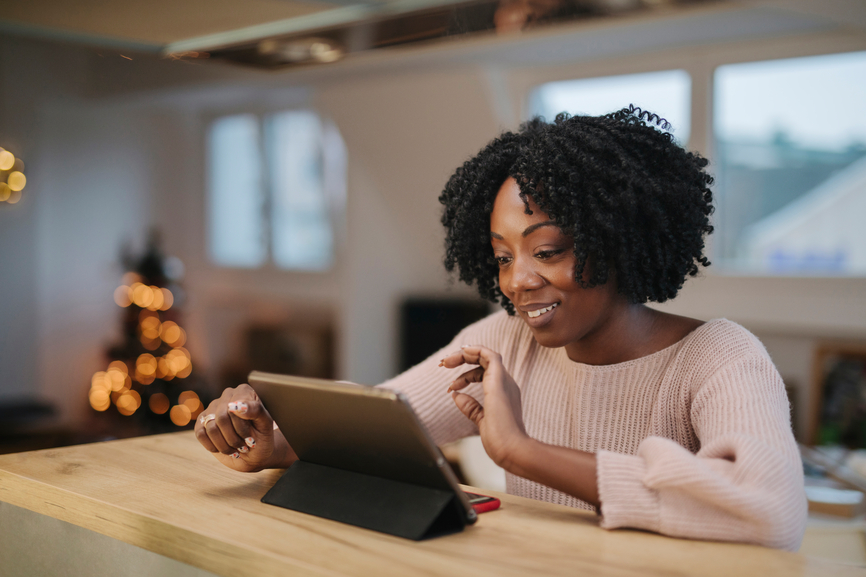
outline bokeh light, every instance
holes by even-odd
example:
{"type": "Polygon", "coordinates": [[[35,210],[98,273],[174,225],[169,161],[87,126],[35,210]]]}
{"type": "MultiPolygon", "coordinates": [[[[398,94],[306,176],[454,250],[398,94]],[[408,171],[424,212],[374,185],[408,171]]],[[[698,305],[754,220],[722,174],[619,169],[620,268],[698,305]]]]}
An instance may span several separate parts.
{"type": "Polygon", "coordinates": [[[170,417],[173,423],[178,426],[184,426],[188,424],[192,418],[192,414],[189,408],[185,405],[182,404],[173,406],[170,411],[170,417]]]}
{"type": "Polygon", "coordinates": [[[117,305],[121,307],[129,307],[132,303],[132,292],[129,286],[121,285],[114,292],[114,300],[117,305]]]}
{"type": "Polygon", "coordinates": [[[91,388],[89,395],[89,401],[92,408],[98,411],[104,411],[108,409],[111,403],[110,400],[110,395],[108,391],[100,388],[91,388]]]}
{"type": "Polygon", "coordinates": [[[6,202],[10,204],[16,204],[21,200],[22,196],[21,192],[19,191],[12,191],[9,197],[6,202]]]}
{"type": "Polygon", "coordinates": [[[160,415],[165,414],[169,410],[170,402],[167,396],[162,393],[154,393],[149,400],[149,407],[152,412],[160,415]]]}
{"type": "Polygon", "coordinates": [[[150,287],[152,294],[152,302],[147,308],[153,311],[159,310],[164,304],[164,296],[160,288],[152,285],[150,287]]]}
{"type": "Polygon", "coordinates": [[[26,184],[26,176],[21,172],[17,171],[13,171],[8,175],[7,180],[7,184],[13,192],[23,190],[26,184]]]}
{"type": "Polygon", "coordinates": [[[160,329],[160,336],[163,341],[170,346],[175,347],[180,347],[184,345],[186,341],[186,332],[178,325],[172,321],[168,321],[163,323],[160,329]]]}
{"type": "Polygon", "coordinates": [[[139,329],[142,335],[149,339],[155,339],[161,336],[161,324],[159,318],[155,316],[149,316],[141,319],[139,329]]]}
{"type": "Polygon", "coordinates": [[[107,393],[111,391],[111,386],[112,384],[110,378],[106,378],[108,374],[104,371],[97,371],[93,376],[91,382],[91,390],[103,390],[107,393]]]}
{"type": "Polygon", "coordinates": [[[129,370],[125,362],[120,360],[116,360],[109,363],[109,370],[114,369],[120,371],[125,374],[128,374],[129,370]]]}
{"type": "Polygon", "coordinates": [[[121,282],[122,284],[130,286],[136,283],[140,283],[141,279],[140,275],[131,271],[127,271],[122,277],[121,282]]]}
{"type": "Polygon", "coordinates": [[[136,359],[136,370],[146,375],[150,375],[155,372],[157,364],[155,357],[148,353],[143,353],[136,359]]]}
{"type": "Polygon", "coordinates": [[[165,358],[169,368],[178,378],[186,378],[191,374],[192,368],[189,352],[185,349],[181,347],[173,349],[166,354],[164,358],[165,358]]]}
{"type": "Polygon", "coordinates": [[[159,308],[159,310],[166,311],[173,305],[174,299],[173,294],[166,288],[161,288],[160,290],[162,294],[163,300],[163,304],[159,308]]]}
{"type": "Polygon", "coordinates": [[[178,404],[183,404],[192,410],[196,408],[201,404],[198,395],[194,391],[188,390],[180,393],[178,400],[178,404]]]}
{"type": "Polygon", "coordinates": [[[134,390],[127,390],[117,398],[116,403],[117,408],[120,413],[126,416],[132,415],[141,405],[141,399],[139,394],[134,390]]]}
{"type": "Polygon", "coordinates": [[[15,162],[15,158],[13,154],[8,151],[4,149],[0,149],[0,170],[8,170],[13,167],[15,162]]]}
{"type": "Polygon", "coordinates": [[[4,202],[8,200],[11,196],[12,192],[8,185],[4,182],[0,182],[0,202],[4,202]]]}
{"type": "Polygon", "coordinates": [[[133,291],[133,302],[138,306],[142,308],[147,308],[153,303],[153,291],[150,287],[139,282],[135,282],[131,287],[133,291]]]}
{"type": "Polygon", "coordinates": [[[156,312],[150,311],[145,309],[145,310],[140,311],[139,316],[139,323],[143,322],[146,318],[154,318],[158,320],[160,316],[156,312]]]}
{"type": "Polygon", "coordinates": [[[178,399],[178,404],[181,404],[187,407],[191,413],[191,418],[195,418],[203,411],[204,407],[198,395],[194,391],[189,390],[181,392],[178,399]]]}
{"type": "Polygon", "coordinates": [[[127,388],[127,381],[129,377],[126,373],[121,371],[116,368],[110,368],[106,373],[106,382],[110,383],[110,387],[112,391],[120,391],[127,388]]]}
{"type": "Polygon", "coordinates": [[[139,356],[136,361],[135,377],[138,382],[145,385],[152,383],[154,380],[157,366],[157,362],[154,356],[148,353],[144,353],[139,356]]]}

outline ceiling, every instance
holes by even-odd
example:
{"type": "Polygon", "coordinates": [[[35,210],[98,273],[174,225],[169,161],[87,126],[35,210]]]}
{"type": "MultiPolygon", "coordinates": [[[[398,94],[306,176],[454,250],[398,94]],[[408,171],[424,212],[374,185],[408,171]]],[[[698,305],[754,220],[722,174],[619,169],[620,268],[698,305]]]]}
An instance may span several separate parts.
{"type": "Polygon", "coordinates": [[[375,14],[393,14],[455,3],[456,0],[339,0],[316,1],[306,0],[163,0],[136,0],[0,0],[0,33],[4,32],[149,52],[172,52],[236,44],[246,40],[335,25],[368,17],[375,14]]]}
{"type": "MultiPolygon", "coordinates": [[[[669,29],[650,30],[658,42],[704,41],[838,28],[861,32],[866,31],[866,2],[859,0],[629,0],[360,0],[148,0],[0,0],[0,32],[118,49],[166,55],[217,58],[265,68],[333,61],[351,53],[404,43],[430,40],[452,34],[447,14],[470,11],[484,3],[496,9],[506,3],[530,3],[558,2],[580,9],[562,18],[579,19],[619,16],[626,12],[680,14],[678,18],[648,25],[669,29]],[[681,6],[707,4],[711,10],[680,11],[681,6]],[[336,54],[335,58],[315,59],[315,50],[326,56],[336,54]],[[268,55],[263,47],[269,41],[272,45],[268,55]]],[[[605,29],[588,29],[569,37],[574,49],[563,50],[561,38],[557,50],[543,51],[545,63],[552,63],[560,55],[570,57],[603,52],[608,41],[605,29]]],[[[471,31],[490,31],[489,14],[486,25],[471,31]]],[[[514,58],[526,57],[527,51],[520,51],[514,58]]],[[[488,48],[497,51],[504,49],[498,44],[488,48]]],[[[618,20],[627,27],[628,20],[618,20]]]]}

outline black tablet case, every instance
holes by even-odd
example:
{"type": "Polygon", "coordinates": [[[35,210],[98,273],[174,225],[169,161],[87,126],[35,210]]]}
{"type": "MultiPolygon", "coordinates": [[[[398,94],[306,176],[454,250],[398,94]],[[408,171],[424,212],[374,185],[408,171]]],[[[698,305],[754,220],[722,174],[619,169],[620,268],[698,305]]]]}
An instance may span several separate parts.
{"type": "Polygon", "coordinates": [[[262,499],[262,502],[321,517],[413,540],[419,540],[463,531],[465,524],[457,498],[450,492],[296,460],[262,499]]]}

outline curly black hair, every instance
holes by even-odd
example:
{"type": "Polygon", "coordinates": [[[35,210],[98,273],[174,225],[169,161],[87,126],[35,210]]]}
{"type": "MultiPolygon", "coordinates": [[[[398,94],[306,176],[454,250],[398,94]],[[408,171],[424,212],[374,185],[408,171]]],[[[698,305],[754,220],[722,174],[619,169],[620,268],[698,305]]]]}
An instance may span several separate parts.
{"type": "Polygon", "coordinates": [[[490,244],[490,216],[498,190],[508,177],[516,179],[529,215],[529,197],[568,235],[574,237],[575,279],[584,289],[605,284],[613,273],[620,293],[633,303],[662,302],[675,297],[688,276],[696,276],[700,267],[711,264],[703,254],[705,236],[714,230],[709,221],[712,210],[711,176],[705,171],[707,160],[678,146],[669,132],[670,125],[659,116],[633,106],[602,116],[572,116],[561,112],[551,124],[538,117],[523,124],[517,132],[505,132],[455,171],[438,200],[445,206],[441,222],[447,228],[445,266],[449,272],[458,267],[460,280],[476,286],[482,298],[499,303],[512,315],[515,310],[498,285],[498,267],[490,244]]]}

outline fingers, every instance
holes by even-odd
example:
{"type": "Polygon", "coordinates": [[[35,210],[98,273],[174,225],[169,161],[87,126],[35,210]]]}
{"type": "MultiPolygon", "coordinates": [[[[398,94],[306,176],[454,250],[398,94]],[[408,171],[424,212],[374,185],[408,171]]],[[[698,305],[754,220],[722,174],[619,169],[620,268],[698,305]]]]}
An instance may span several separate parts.
{"type": "Polygon", "coordinates": [[[216,453],[220,452],[219,450],[210,439],[206,431],[205,426],[206,421],[205,420],[209,414],[207,411],[202,412],[195,426],[195,434],[197,439],[203,447],[212,453],[216,453]]]}
{"type": "Polygon", "coordinates": [[[467,345],[462,347],[460,351],[449,354],[440,361],[440,366],[448,368],[455,368],[463,364],[476,364],[486,369],[492,364],[502,364],[501,355],[486,347],[479,345],[467,345]]]}
{"type": "Polygon", "coordinates": [[[273,436],[273,421],[252,388],[245,384],[233,389],[231,388],[225,390],[219,399],[211,403],[201,415],[195,426],[195,433],[198,440],[207,450],[237,457],[243,453],[248,453],[257,443],[257,439],[268,435],[273,436]]]}
{"type": "Polygon", "coordinates": [[[448,392],[460,390],[472,383],[482,382],[484,374],[484,368],[479,366],[464,373],[449,385],[448,392]]]}
{"type": "Polygon", "coordinates": [[[478,426],[483,418],[484,414],[483,406],[474,398],[466,394],[454,391],[452,393],[452,397],[458,409],[469,419],[478,426]]]}

